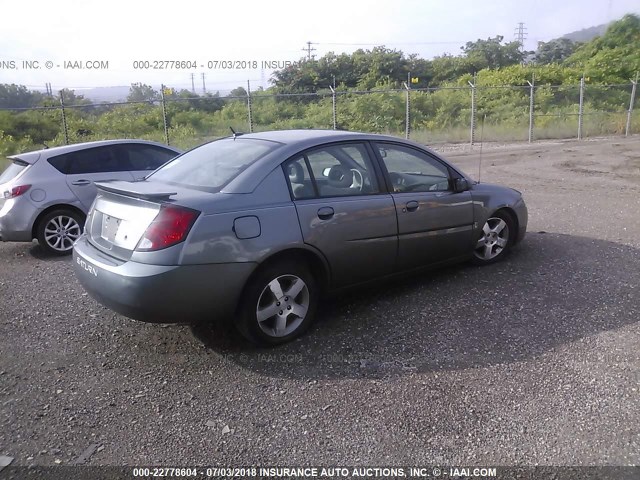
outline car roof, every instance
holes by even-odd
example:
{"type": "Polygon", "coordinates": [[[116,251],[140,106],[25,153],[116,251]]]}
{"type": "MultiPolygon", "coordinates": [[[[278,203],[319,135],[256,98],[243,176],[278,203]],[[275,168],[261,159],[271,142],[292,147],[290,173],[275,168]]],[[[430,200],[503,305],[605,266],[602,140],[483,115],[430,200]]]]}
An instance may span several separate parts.
{"type": "Polygon", "coordinates": [[[292,130],[285,130],[261,132],[257,133],[241,134],[242,138],[249,138],[275,141],[289,145],[309,143],[317,144],[321,144],[325,142],[331,142],[344,140],[369,139],[391,139],[398,140],[399,138],[384,135],[340,130],[304,129],[296,129],[292,130]]]}
{"type": "Polygon", "coordinates": [[[334,130],[324,130],[310,129],[308,130],[290,130],[272,131],[237,135],[236,139],[254,139],[278,142],[283,146],[269,153],[251,165],[222,189],[222,193],[251,193],[257,186],[273,169],[278,167],[284,160],[301,151],[328,143],[347,141],[384,141],[398,143],[409,146],[414,146],[438,156],[433,151],[423,145],[403,138],[379,134],[334,130]]]}
{"type": "Polygon", "coordinates": [[[162,144],[158,142],[136,139],[114,139],[112,140],[106,140],[86,142],[68,145],[52,147],[8,156],[9,159],[19,159],[31,164],[35,163],[41,156],[48,158],[67,153],[85,149],[118,144],[136,144],[153,145],[166,148],[181,154],[182,151],[175,147],[162,144]]]}

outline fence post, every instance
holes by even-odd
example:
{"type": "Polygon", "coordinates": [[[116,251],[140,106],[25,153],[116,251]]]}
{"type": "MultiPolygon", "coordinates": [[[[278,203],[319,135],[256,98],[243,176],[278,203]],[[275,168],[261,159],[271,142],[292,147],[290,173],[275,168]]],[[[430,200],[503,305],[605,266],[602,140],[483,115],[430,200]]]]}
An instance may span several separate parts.
{"type": "Polygon", "coordinates": [[[333,129],[337,131],[337,121],[336,94],[334,87],[330,86],[329,87],[332,93],[332,111],[333,129]]]}
{"type": "Polygon", "coordinates": [[[247,80],[247,99],[248,117],[249,129],[249,133],[253,133],[253,125],[252,110],[251,95],[250,84],[250,80],[247,80]]]}
{"type": "Polygon", "coordinates": [[[408,139],[410,138],[410,73],[408,73],[408,79],[404,86],[406,90],[406,102],[405,123],[405,138],[408,139]]]}
{"type": "Polygon", "coordinates": [[[165,91],[166,86],[163,83],[161,86],[161,102],[164,128],[165,144],[170,145],[168,126],[167,114],[166,110],[165,91]]]}
{"type": "Polygon", "coordinates": [[[583,122],[584,104],[584,98],[585,80],[584,75],[581,77],[580,84],[579,106],[578,121],[578,140],[582,139],[583,122]]]}
{"type": "Polygon", "coordinates": [[[474,145],[475,138],[476,120],[476,74],[474,74],[473,83],[470,81],[468,82],[471,88],[471,106],[470,127],[470,145],[474,145]]]}
{"type": "Polygon", "coordinates": [[[638,80],[638,72],[636,72],[636,76],[635,80],[632,80],[632,90],[630,100],[629,108],[627,114],[626,126],[625,131],[625,137],[629,137],[628,136],[630,132],[631,122],[632,111],[634,106],[635,99],[638,80]]]}
{"type": "Polygon", "coordinates": [[[528,142],[532,143],[533,138],[534,120],[534,96],[535,74],[532,74],[532,81],[526,83],[529,83],[530,87],[529,123],[528,142]]]}
{"type": "Polygon", "coordinates": [[[60,94],[61,113],[62,117],[63,133],[64,134],[65,144],[67,145],[69,144],[68,129],[65,108],[63,95],[63,91],[61,89],[60,94]]]}

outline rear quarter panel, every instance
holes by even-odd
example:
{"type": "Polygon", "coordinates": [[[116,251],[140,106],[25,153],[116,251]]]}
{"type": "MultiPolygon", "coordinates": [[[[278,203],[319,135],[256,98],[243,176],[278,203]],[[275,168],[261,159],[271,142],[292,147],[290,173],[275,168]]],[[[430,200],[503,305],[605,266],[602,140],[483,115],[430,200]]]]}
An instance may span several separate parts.
{"type": "Polygon", "coordinates": [[[283,170],[279,167],[272,170],[254,191],[248,194],[220,194],[207,205],[202,207],[203,213],[194,226],[182,253],[181,264],[248,262],[259,263],[275,253],[289,248],[304,247],[303,240],[295,207],[290,197],[283,170]],[[251,238],[242,238],[242,232],[237,231],[237,220],[255,216],[259,225],[257,229],[258,235],[251,238]]]}

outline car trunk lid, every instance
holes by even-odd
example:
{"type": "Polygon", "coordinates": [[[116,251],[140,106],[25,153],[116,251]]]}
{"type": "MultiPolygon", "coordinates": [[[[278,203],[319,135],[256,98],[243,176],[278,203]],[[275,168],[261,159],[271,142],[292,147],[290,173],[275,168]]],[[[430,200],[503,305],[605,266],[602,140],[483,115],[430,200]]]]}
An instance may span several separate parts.
{"type": "Polygon", "coordinates": [[[114,257],[124,260],[129,260],[150,227],[160,216],[161,211],[167,207],[175,209],[185,209],[175,205],[175,197],[179,196],[177,190],[158,183],[113,181],[113,182],[97,182],[98,194],[87,218],[85,230],[88,236],[90,243],[100,250],[114,257]]]}

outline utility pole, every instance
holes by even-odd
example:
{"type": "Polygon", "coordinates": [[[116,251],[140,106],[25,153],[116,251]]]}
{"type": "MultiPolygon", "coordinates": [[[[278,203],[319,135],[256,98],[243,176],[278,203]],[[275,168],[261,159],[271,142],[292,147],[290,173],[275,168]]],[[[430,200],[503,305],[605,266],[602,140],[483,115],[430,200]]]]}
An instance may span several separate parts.
{"type": "Polygon", "coordinates": [[[312,58],[311,52],[315,51],[316,49],[311,47],[312,43],[311,41],[306,41],[307,47],[302,49],[303,51],[307,52],[307,59],[309,62],[312,58]]]}
{"type": "Polygon", "coordinates": [[[195,96],[195,84],[194,82],[195,74],[193,73],[190,74],[191,78],[192,88],[192,92],[195,96]]]}
{"type": "Polygon", "coordinates": [[[203,95],[206,94],[205,76],[205,72],[201,73],[202,81],[202,91],[203,95]]]}
{"type": "Polygon", "coordinates": [[[524,41],[526,40],[527,36],[527,30],[524,25],[526,25],[522,22],[519,22],[514,32],[516,40],[520,46],[520,52],[524,54],[524,41]]]}

